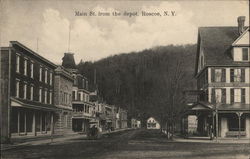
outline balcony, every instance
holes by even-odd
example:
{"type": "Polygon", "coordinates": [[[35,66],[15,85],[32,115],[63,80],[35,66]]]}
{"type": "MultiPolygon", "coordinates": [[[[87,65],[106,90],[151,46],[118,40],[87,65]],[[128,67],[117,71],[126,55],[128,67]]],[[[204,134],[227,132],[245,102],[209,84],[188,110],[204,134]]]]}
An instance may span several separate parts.
{"type": "Polygon", "coordinates": [[[97,116],[95,114],[94,112],[90,113],[85,112],[81,111],[73,111],[73,117],[76,118],[80,118],[91,119],[97,116]]]}

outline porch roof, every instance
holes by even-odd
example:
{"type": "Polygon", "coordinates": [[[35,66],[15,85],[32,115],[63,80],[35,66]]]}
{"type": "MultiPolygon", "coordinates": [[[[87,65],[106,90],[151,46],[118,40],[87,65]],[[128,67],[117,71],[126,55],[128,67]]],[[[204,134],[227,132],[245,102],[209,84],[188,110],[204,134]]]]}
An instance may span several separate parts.
{"type": "Polygon", "coordinates": [[[198,112],[207,112],[212,111],[212,107],[209,105],[207,105],[203,103],[196,103],[192,105],[184,114],[185,115],[194,115],[198,112]]]}
{"type": "Polygon", "coordinates": [[[13,107],[26,108],[39,110],[50,111],[56,111],[61,110],[53,105],[46,104],[30,101],[22,99],[19,99],[11,97],[11,106],[13,107]]]}
{"type": "MultiPolygon", "coordinates": [[[[218,111],[222,110],[223,111],[228,111],[226,110],[231,111],[249,111],[250,113],[250,104],[236,103],[232,103],[234,104],[221,104],[217,106],[218,111]]],[[[215,110],[215,106],[213,106],[214,108],[215,110]]]]}

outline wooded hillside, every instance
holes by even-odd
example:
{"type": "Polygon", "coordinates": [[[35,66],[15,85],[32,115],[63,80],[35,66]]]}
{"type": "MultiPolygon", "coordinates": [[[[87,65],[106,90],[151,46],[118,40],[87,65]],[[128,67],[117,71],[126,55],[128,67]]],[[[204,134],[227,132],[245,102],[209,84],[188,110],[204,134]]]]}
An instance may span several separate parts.
{"type": "Polygon", "coordinates": [[[128,110],[129,112],[129,116],[133,116],[143,118],[153,115],[154,116],[158,116],[162,113],[166,113],[166,108],[173,106],[179,112],[183,106],[181,105],[182,97],[182,90],[195,89],[196,82],[193,76],[194,72],[196,49],[196,45],[180,45],[178,46],[171,45],[167,46],[162,46],[137,52],[127,53],[111,56],[95,62],[81,62],[78,66],[80,73],[84,74],[89,79],[91,88],[93,89],[94,73],[96,69],[96,79],[100,96],[109,104],[114,104],[128,110]]]}

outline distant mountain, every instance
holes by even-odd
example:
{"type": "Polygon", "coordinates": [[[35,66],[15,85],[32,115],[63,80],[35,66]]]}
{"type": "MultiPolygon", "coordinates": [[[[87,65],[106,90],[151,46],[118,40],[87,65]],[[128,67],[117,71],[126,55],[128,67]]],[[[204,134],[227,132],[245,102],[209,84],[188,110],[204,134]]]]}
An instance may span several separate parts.
{"type": "Polygon", "coordinates": [[[80,62],[77,67],[79,68],[80,73],[84,74],[90,81],[90,87],[94,89],[94,70],[96,70],[96,79],[100,96],[102,96],[104,101],[110,104],[114,104],[120,106],[129,110],[129,116],[150,116],[157,112],[158,106],[168,102],[167,97],[169,93],[166,93],[169,89],[167,85],[169,80],[173,79],[174,77],[177,65],[180,64],[181,68],[181,76],[180,85],[178,88],[178,100],[182,98],[182,90],[195,89],[196,82],[193,76],[194,72],[196,49],[196,45],[180,45],[176,46],[172,45],[161,46],[137,52],[125,53],[108,57],[95,62],[80,62]]]}

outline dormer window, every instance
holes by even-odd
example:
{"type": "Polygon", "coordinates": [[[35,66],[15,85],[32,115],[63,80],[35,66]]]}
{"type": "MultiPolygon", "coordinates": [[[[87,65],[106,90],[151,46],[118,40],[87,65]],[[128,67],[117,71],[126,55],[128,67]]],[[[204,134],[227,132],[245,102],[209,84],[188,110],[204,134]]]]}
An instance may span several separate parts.
{"type": "Polygon", "coordinates": [[[238,62],[243,61],[249,61],[249,55],[250,57],[249,52],[249,48],[245,47],[234,47],[233,52],[233,57],[234,61],[240,61],[238,62]]]}
{"type": "Polygon", "coordinates": [[[244,61],[248,61],[249,59],[249,48],[242,48],[242,60],[244,61]]]}

